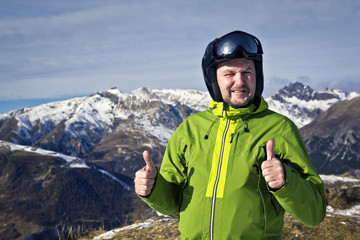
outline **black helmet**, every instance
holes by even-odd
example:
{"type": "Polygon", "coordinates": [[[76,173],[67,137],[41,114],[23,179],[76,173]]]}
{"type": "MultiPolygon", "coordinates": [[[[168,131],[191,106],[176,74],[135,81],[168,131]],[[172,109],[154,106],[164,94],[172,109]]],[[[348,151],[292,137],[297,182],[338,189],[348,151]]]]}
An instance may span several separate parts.
{"type": "Polygon", "coordinates": [[[255,97],[261,97],[263,90],[263,73],[262,58],[263,50],[260,41],[254,36],[245,32],[239,31],[235,31],[227,34],[210,42],[205,51],[202,61],[202,68],[205,82],[209,92],[213,100],[219,102],[223,100],[217,81],[216,68],[219,63],[239,58],[245,58],[250,60],[254,60],[256,72],[256,86],[255,97]]]}

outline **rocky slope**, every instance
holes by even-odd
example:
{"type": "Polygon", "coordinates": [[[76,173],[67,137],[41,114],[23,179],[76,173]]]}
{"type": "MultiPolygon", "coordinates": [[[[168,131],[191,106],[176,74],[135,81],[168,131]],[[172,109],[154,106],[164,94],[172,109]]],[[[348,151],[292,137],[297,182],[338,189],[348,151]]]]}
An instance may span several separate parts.
{"type": "Polygon", "coordinates": [[[53,229],[57,226],[68,224],[90,227],[98,227],[103,226],[107,228],[133,221],[142,215],[146,215],[146,206],[133,194],[132,185],[132,180],[124,176],[106,171],[77,158],[35,148],[22,146],[0,141],[0,239],[19,239],[30,234],[46,229],[53,229]]]}
{"type": "Polygon", "coordinates": [[[319,173],[326,174],[339,174],[356,169],[360,169],[360,97],[358,97],[353,99],[336,103],[312,122],[300,130],[312,161],[319,173]]]}

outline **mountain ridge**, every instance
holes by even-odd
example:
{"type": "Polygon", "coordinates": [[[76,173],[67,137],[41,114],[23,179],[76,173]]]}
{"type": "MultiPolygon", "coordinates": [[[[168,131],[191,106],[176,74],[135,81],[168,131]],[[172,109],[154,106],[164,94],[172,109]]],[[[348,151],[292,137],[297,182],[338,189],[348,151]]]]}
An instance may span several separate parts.
{"type": "MultiPolygon", "coordinates": [[[[186,117],[195,112],[206,110],[210,99],[209,93],[192,90],[170,89],[154,90],[143,87],[135,90],[131,93],[124,93],[115,88],[88,96],[44,104],[31,108],[25,108],[0,115],[0,139],[24,145],[32,145],[60,152],[69,155],[83,156],[88,153],[106,137],[121,127],[121,123],[130,121],[145,132],[160,139],[161,144],[165,145],[170,137],[177,127],[186,117]]],[[[315,91],[311,88],[297,82],[284,87],[270,97],[266,99],[271,109],[287,116],[296,123],[299,128],[309,123],[334,103],[341,100],[350,99],[360,94],[354,92],[349,94],[343,91],[327,89],[323,91],[315,91]]]]}

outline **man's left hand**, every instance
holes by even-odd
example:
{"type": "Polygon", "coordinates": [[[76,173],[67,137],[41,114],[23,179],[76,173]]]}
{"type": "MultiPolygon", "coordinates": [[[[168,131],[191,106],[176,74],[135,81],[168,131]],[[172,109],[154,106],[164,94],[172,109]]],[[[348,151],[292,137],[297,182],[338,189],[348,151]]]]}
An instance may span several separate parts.
{"type": "Polygon", "coordinates": [[[280,189],[285,183],[285,178],[284,169],[282,164],[279,159],[276,158],[273,151],[273,141],[269,140],[266,145],[267,159],[262,163],[261,168],[262,170],[262,174],[269,187],[276,190],[280,189]]]}

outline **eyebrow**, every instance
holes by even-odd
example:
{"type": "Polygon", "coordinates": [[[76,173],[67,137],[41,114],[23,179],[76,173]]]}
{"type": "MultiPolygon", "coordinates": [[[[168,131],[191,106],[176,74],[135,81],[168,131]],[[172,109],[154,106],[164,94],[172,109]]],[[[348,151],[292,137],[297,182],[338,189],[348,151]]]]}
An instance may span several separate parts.
{"type": "MultiPolygon", "coordinates": [[[[252,71],[254,70],[250,67],[252,66],[250,66],[248,67],[243,70],[242,71],[242,72],[251,70],[252,71]]],[[[228,71],[234,71],[230,69],[232,67],[226,67],[223,71],[223,72],[228,71]]]]}

